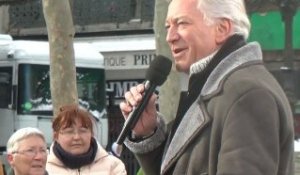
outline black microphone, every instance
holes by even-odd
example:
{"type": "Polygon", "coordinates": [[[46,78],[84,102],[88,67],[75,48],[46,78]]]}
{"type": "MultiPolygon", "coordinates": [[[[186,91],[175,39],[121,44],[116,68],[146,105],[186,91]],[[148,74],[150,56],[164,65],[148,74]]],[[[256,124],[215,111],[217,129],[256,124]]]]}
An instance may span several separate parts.
{"type": "Polygon", "coordinates": [[[172,62],[167,58],[161,55],[158,55],[150,64],[149,68],[147,69],[146,76],[145,89],[146,87],[141,103],[135,108],[132,111],[129,115],[124,124],[120,134],[119,135],[116,142],[112,144],[112,153],[117,156],[120,157],[122,150],[122,145],[126,137],[135,126],[140,116],[144,110],[150,98],[154,92],[157,86],[159,86],[163,84],[167,78],[167,77],[170,72],[172,66],[172,62]]]}

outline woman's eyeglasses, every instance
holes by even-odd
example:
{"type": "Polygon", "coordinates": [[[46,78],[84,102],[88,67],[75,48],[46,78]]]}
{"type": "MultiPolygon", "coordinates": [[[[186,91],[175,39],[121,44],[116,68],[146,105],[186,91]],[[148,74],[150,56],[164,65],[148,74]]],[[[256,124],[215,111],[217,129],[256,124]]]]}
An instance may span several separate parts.
{"type": "Polygon", "coordinates": [[[48,154],[48,150],[46,149],[38,149],[40,150],[34,149],[26,149],[28,150],[14,151],[13,150],[12,154],[20,154],[30,157],[35,157],[38,153],[44,156],[46,156],[48,154]]]}
{"type": "Polygon", "coordinates": [[[77,129],[73,128],[67,128],[65,129],[60,131],[59,133],[66,136],[75,136],[77,134],[81,136],[83,136],[89,134],[91,132],[90,129],[86,128],[81,128],[77,129]]]}

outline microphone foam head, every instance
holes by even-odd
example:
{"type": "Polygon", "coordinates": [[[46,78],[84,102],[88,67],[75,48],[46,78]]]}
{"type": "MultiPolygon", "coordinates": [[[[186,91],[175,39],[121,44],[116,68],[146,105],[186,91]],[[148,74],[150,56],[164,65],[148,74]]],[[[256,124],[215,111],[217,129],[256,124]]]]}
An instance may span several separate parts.
{"type": "Polygon", "coordinates": [[[155,59],[151,62],[149,67],[146,73],[146,80],[148,80],[152,83],[159,86],[162,85],[167,78],[167,77],[170,72],[172,65],[172,61],[166,57],[161,55],[157,55],[155,59]]]}

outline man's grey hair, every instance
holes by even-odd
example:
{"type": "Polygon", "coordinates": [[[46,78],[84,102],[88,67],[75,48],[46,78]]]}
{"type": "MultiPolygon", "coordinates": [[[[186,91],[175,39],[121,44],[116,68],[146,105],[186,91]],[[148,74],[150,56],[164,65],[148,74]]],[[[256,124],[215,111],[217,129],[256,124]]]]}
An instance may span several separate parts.
{"type": "Polygon", "coordinates": [[[12,134],[7,143],[7,153],[9,154],[13,153],[13,152],[18,150],[20,145],[19,144],[22,140],[27,138],[31,136],[38,136],[44,140],[46,144],[46,141],[44,135],[39,129],[31,127],[25,127],[27,128],[22,128],[18,130],[14,133],[12,134]]]}
{"type": "MultiPolygon", "coordinates": [[[[204,21],[205,19],[208,25],[216,23],[217,21],[225,18],[231,20],[233,23],[233,33],[242,35],[246,40],[248,38],[251,26],[246,10],[244,0],[197,0],[198,2],[197,8],[198,6],[198,8],[204,16],[204,21]]],[[[170,4],[172,0],[167,0],[170,4]]]]}

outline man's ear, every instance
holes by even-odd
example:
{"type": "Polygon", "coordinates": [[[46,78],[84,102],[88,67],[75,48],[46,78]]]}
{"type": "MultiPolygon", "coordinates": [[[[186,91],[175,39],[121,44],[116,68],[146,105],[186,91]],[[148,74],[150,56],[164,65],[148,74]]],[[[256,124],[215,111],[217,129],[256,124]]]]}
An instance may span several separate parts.
{"type": "Polygon", "coordinates": [[[228,37],[232,35],[233,29],[232,21],[228,20],[230,19],[222,18],[224,19],[221,19],[217,22],[216,27],[216,43],[218,44],[222,44],[226,41],[228,37]]]}
{"type": "Polygon", "coordinates": [[[6,158],[7,158],[8,163],[12,166],[14,166],[14,158],[13,154],[7,154],[6,158]]]}

